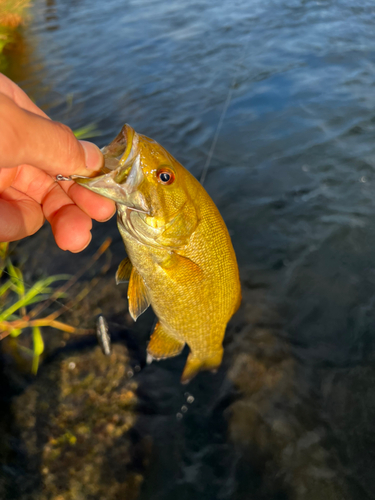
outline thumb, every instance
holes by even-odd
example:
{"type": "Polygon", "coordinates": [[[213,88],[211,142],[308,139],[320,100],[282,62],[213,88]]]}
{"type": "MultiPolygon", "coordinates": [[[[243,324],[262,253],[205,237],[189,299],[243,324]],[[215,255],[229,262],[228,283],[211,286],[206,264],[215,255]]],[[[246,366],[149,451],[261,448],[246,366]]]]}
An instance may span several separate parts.
{"type": "Polygon", "coordinates": [[[52,176],[59,174],[68,176],[74,174],[90,176],[90,171],[100,169],[103,162],[103,157],[100,151],[94,144],[84,141],[78,141],[71,130],[65,125],[50,120],[21,108],[5,95],[0,93],[0,168],[13,168],[23,164],[28,164],[43,170],[52,176]]]}

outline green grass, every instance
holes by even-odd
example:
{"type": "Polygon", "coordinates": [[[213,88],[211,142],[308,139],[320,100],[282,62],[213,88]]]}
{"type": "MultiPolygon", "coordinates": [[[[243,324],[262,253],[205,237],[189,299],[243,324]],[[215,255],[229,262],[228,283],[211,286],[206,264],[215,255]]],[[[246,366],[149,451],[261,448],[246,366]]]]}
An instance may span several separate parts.
{"type": "Polygon", "coordinates": [[[89,125],[73,130],[73,132],[77,139],[81,140],[96,137],[102,135],[102,132],[98,129],[96,124],[94,123],[89,124],[89,125]]]}
{"type": "Polygon", "coordinates": [[[9,243],[0,243],[0,341],[9,336],[17,339],[25,331],[31,331],[33,345],[32,349],[16,344],[18,348],[27,354],[31,360],[31,370],[33,374],[37,373],[41,357],[44,351],[44,343],[42,329],[48,327],[72,334],[83,334],[92,333],[91,330],[77,328],[56,319],[63,313],[68,311],[86,297],[95,285],[95,278],[64,304],[59,303],[59,299],[67,297],[66,293],[103,254],[107,254],[107,261],[101,269],[101,274],[108,271],[111,254],[109,248],[112,240],[108,237],[88,261],[74,276],[66,275],[59,275],[49,276],[29,285],[25,283],[23,274],[20,268],[14,265],[9,255],[9,243]],[[45,314],[47,308],[58,305],[59,309],[45,314]],[[55,286],[58,281],[63,281],[63,285],[55,286]]]}
{"type": "Polygon", "coordinates": [[[60,323],[55,321],[53,315],[37,319],[35,309],[30,307],[47,300],[53,295],[55,299],[60,298],[64,295],[63,292],[57,294],[55,288],[51,286],[58,281],[70,279],[70,275],[56,275],[45,278],[38,281],[26,290],[23,274],[20,268],[14,266],[9,257],[8,252],[9,247],[7,243],[0,243],[0,277],[2,280],[0,283],[0,340],[8,336],[15,338],[27,329],[31,329],[33,341],[33,351],[23,347],[23,350],[29,353],[32,358],[32,373],[36,374],[38,369],[40,358],[44,351],[44,344],[41,329],[42,326],[54,326],[58,328],[60,323]]]}

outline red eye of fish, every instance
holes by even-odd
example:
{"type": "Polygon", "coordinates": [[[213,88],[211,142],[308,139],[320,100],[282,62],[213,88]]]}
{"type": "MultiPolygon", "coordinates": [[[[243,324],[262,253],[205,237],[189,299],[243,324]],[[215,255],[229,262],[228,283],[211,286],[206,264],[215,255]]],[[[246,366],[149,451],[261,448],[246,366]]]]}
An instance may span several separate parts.
{"type": "Polygon", "coordinates": [[[175,177],[173,172],[167,169],[160,169],[157,173],[157,177],[159,182],[165,185],[168,185],[173,183],[175,177]]]}

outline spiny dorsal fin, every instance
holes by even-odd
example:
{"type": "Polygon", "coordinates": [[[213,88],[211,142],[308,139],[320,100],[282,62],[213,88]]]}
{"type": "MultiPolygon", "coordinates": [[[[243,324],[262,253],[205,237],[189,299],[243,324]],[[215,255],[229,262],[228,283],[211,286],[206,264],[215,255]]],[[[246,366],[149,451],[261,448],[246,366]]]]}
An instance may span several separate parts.
{"type": "Polygon", "coordinates": [[[176,338],[171,335],[164,330],[163,326],[157,323],[147,348],[147,353],[157,360],[172,357],[177,355],[181,352],[184,347],[185,343],[184,341],[176,338]]]}
{"type": "Polygon", "coordinates": [[[115,278],[116,280],[116,284],[125,283],[129,281],[131,275],[132,267],[133,267],[131,262],[130,259],[126,257],[126,258],[122,260],[117,270],[115,278]]]}
{"type": "Polygon", "coordinates": [[[143,279],[139,274],[133,266],[131,273],[128,290],[129,312],[134,321],[149,307],[150,301],[147,288],[143,279]]]}

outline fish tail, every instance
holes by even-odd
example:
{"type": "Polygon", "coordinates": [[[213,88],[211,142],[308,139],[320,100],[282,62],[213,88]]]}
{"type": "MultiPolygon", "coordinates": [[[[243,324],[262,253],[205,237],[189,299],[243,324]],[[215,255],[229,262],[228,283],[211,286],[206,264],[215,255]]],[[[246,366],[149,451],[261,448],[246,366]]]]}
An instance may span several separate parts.
{"type": "Polygon", "coordinates": [[[196,375],[199,371],[204,370],[216,371],[220,365],[222,360],[223,354],[223,349],[222,347],[216,351],[208,356],[204,357],[197,356],[192,353],[189,354],[183,373],[181,379],[181,383],[186,384],[196,375]]]}

